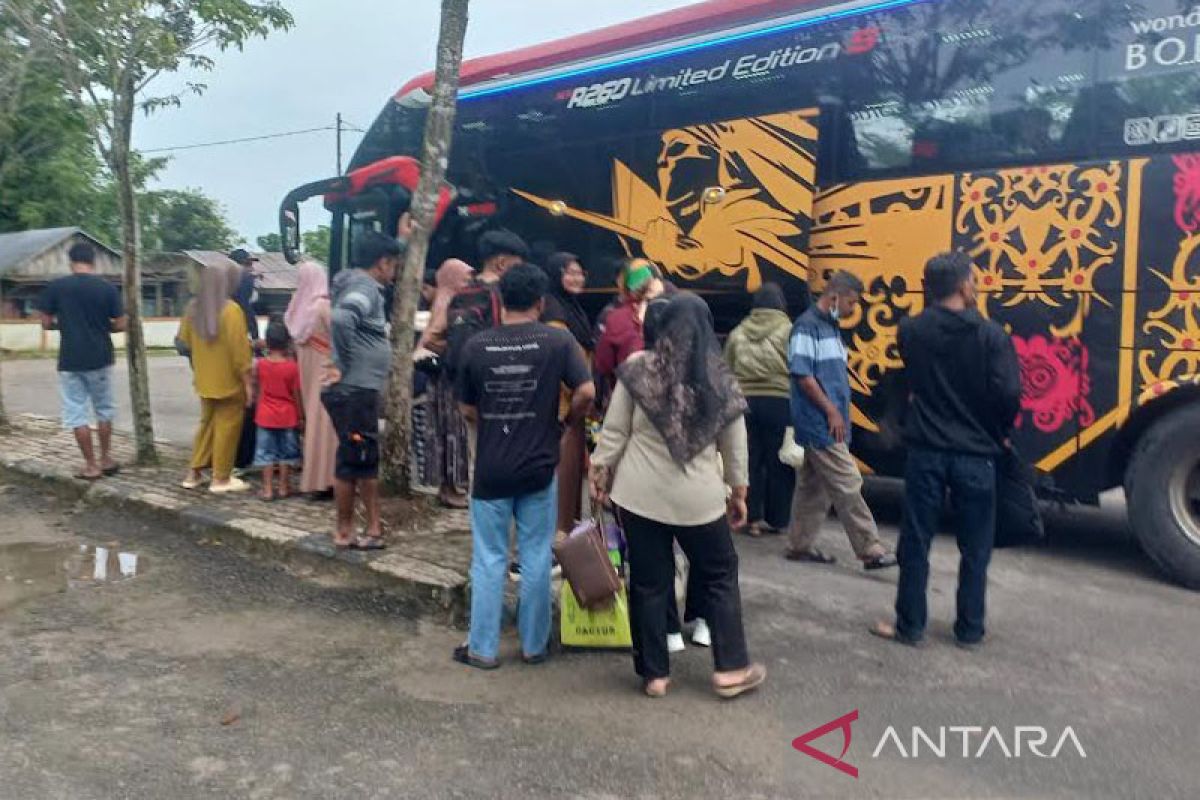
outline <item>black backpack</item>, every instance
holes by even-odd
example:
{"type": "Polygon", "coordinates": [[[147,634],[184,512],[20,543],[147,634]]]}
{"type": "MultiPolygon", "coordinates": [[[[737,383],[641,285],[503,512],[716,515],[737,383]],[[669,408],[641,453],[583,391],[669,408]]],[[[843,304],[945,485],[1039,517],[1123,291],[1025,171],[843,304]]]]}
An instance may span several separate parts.
{"type": "Polygon", "coordinates": [[[497,288],[493,284],[475,283],[458,292],[452,299],[447,312],[446,350],[444,360],[444,368],[452,376],[456,376],[461,368],[464,349],[468,341],[478,332],[499,325],[501,302],[497,288]]]}

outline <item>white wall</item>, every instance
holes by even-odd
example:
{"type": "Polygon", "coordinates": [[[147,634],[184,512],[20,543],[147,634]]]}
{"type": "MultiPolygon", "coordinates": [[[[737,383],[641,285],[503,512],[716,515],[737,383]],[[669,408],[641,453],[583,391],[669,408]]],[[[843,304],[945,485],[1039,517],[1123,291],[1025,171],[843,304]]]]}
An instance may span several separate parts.
{"type": "MultiPolygon", "coordinates": [[[[0,325],[0,349],[8,351],[31,352],[41,351],[53,353],[58,351],[59,335],[57,331],[44,331],[38,321],[2,321],[0,325]]],[[[179,318],[155,318],[144,321],[143,326],[148,348],[173,348],[175,335],[179,326],[179,318]]],[[[416,329],[422,332],[429,317],[428,312],[417,312],[416,329]]],[[[125,334],[113,334],[115,348],[125,348],[125,334]]],[[[259,317],[260,331],[265,332],[269,319],[265,317],[259,317]]]]}
{"type": "MultiPolygon", "coordinates": [[[[57,331],[44,331],[39,322],[19,321],[0,321],[0,348],[11,351],[30,352],[34,351],[57,352],[59,344],[59,335],[57,331]]],[[[155,318],[144,321],[143,325],[147,346],[154,348],[173,348],[175,336],[179,327],[179,318],[155,318]]],[[[114,347],[125,348],[125,334],[113,334],[114,347]]],[[[268,320],[265,316],[259,320],[261,329],[265,330],[268,320]]]]}

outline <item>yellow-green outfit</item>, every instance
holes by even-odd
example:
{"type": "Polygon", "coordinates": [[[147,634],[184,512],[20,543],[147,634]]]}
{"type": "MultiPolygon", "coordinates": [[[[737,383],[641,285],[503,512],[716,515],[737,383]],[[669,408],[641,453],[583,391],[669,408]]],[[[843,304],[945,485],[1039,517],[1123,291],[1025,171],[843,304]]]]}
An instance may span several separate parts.
{"type": "Polygon", "coordinates": [[[177,337],[190,349],[196,391],[201,400],[201,418],[194,444],[191,468],[198,471],[211,465],[214,482],[224,482],[230,478],[234,464],[244,418],[246,400],[244,376],[253,362],[244,313],[234,301],[227,301],[221,310],[217,337],[211,342],[196,332],[189,317],[185,315],[177,337]]]}

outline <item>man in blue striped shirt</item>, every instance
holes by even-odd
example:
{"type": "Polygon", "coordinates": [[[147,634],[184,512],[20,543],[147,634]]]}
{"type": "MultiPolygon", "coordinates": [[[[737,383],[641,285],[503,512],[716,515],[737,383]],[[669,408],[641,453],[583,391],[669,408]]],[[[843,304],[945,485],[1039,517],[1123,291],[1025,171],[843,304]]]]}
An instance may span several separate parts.
{"type": "Polygon", "coordinates": [[[832,504],[857,556],[869,571],[896,566],[896,558],[881,543],[874,518],[862,495],[862,477],[849,448],[851,391],[849,383],[847,353],[837,321],[850,316],[859,304],[864,288],[860,279],[842,270],[830,278],[820,299],[795,322],[790,340],[789,367],[792,379],[791,406],[796,443],[806,449],[804,464],[798,470],[789,537],[788,560],[829,564],[836,560],[814,547],[832,504]]]}

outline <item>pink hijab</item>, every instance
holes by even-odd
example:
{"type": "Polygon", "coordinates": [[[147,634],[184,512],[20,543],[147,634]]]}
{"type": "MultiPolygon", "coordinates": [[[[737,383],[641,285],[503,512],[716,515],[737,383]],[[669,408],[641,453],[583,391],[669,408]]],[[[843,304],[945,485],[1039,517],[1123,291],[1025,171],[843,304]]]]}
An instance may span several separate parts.
{"type": "Polygon", "coordinates": [[[296,343],[303,344],[313,335],[321,315],[322,300],[329,301],[329,289],[325,270],[321,265],[311,261],[303,261],[298,268],[298,285],[285,313],[284,319],[289,332],[296,343]]]}
{"type": "Polygon", "coordinates": [[[460,259],[447,259],[436,273],[437,292],[432,305],[430,319],[418,346],[436,350],[443,345],[444,336],[448,322],[447,318],[448,308],[455,294],[466,286],[474,274],[474,269],[460,259]]]}

